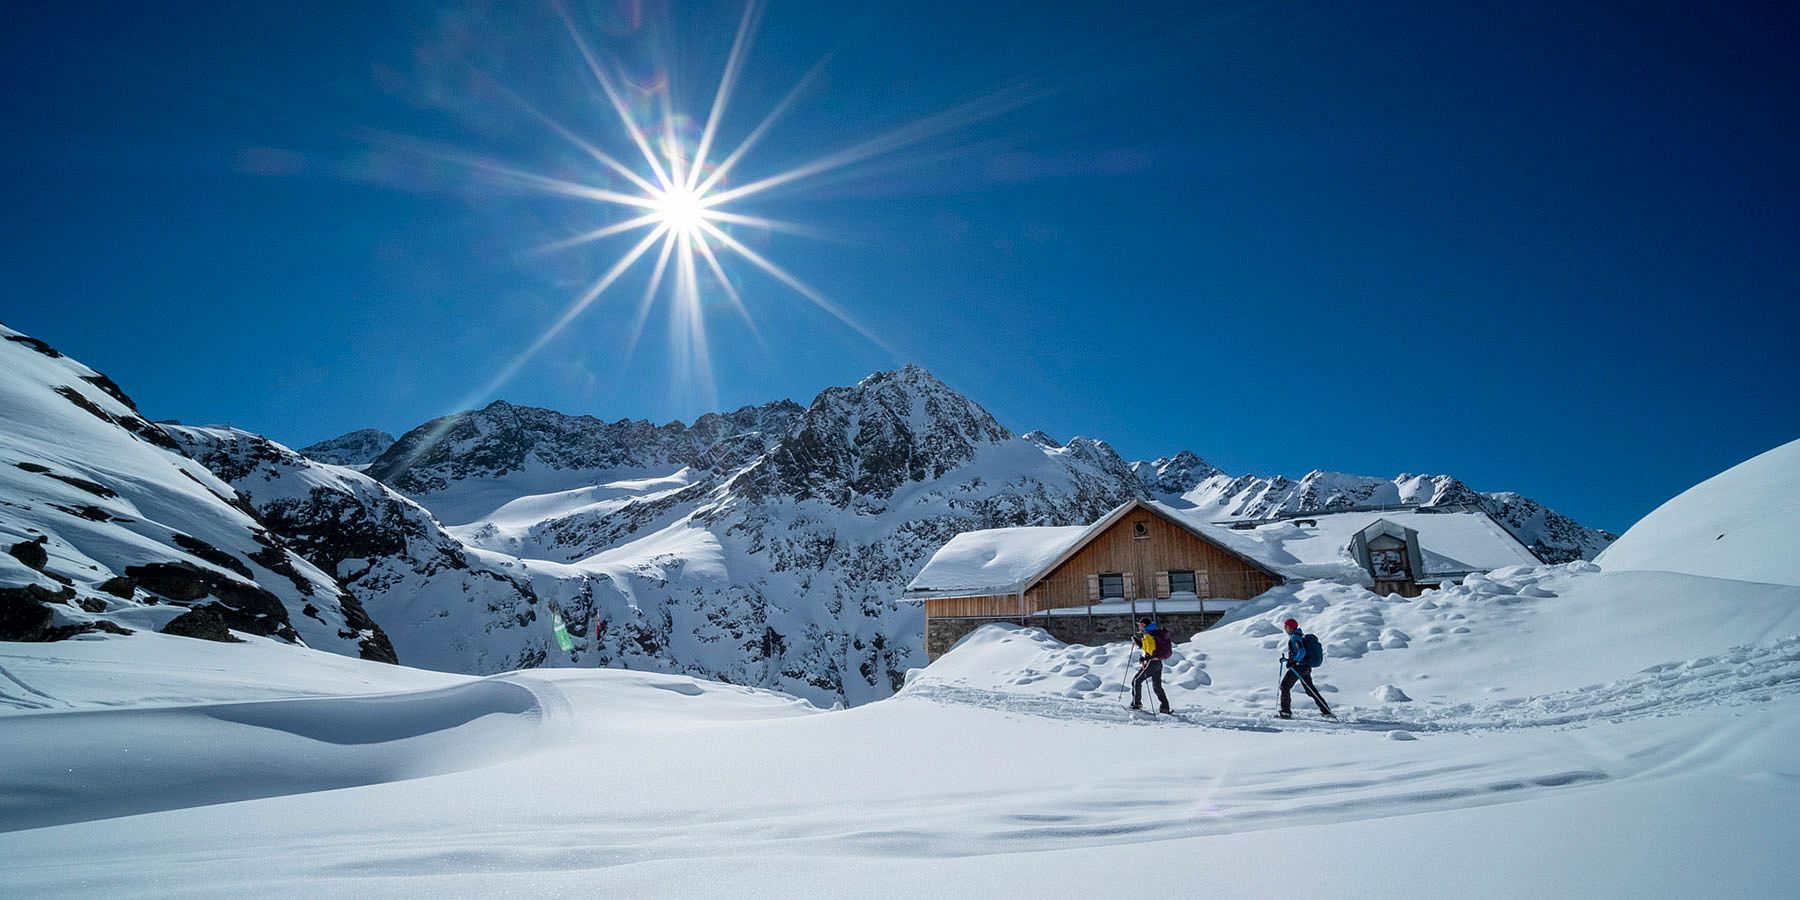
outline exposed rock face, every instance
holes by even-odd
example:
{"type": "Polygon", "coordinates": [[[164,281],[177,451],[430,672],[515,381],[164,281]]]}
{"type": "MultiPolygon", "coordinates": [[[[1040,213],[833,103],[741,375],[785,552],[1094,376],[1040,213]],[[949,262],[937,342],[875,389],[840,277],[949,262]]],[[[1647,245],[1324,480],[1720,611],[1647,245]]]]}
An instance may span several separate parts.
{"type": "Polygon", "coordinates": [[[846,508],[861,497],[877,502],[887,500],[903,484],[937,479],[973,460],[979,447],[1009,440],[1013,436],[985,410],[955,392],[920,367],[912,364],[898,371],[874,374],[854,387],[829,389],[820,394],[794,427],[733,485],[744,498],[755,502],[780,495],[798,502],[817,499],[837,508],[846,508]]]}
{"type": "Polygon", "coordinates": [[[371,463],[396,442],[392,435],[374,428],[364,428],[301,448],[299,452],[310,459],[335,465],[354,466],[365,466],[371,463]]]}
{"type": "Polygon", "coordinates": [[[159,627],[184,613],[184,607],[210,608],[228,627],[340,652],[393,659],[380,632],[330,578],[287,550],[247,509],[235,491],[181,451],[167,433],[144,418],[117,384],[39,341],[0,329],[0,501],[0,569],[0,596],[14,639],[46,640],[93,632],[130,633],[119,620],[159,627]]]}
{"type": "Polygon", "coordinates": [[[388,487],[352,469],[319,463],[269,439],[233,428],[168,427],[171,434],[196,459],[233,486],[271,531],[314,566],[335,576],[350,598],[365,598],[375,617],[406,626],[393,632],[401,636],[394,651],[409,664],[478,671],[503,671],[536,663],[539,653],[501,650],[481,645],[477,635],[448,635],[419,627],[422,620],[440,618],[461,605],[475,603],[501,621],[535,623],[539,600],[521,565],[495,561],[450,536],[427,510],[388,487]],[[460,648],[448,656],[460,665],[448,666],[446,648],[460,648]]]}
{"type": "Polygon", "coordinates": [[[651,468],[672,465],[714,469],[743,453],[728,446],[736,436],[780,433],[801,411],[791,400],[745,408],[732,413],[705,415],[691,427],[679,422],[658,426],[643,420],[622,420],[609,424],[590,416],[572,416],[548,410],[496,401],[478,411],[458,413],[429,422],[405,434],[370,465],[368,474],[413,496],[445,491],[454,481],[495,478],[532,470],[579,473],[651,468]]]}
{"type": "Polygon", "coordinates": [[[1164,457],[1148,462],[1135,462],[1130,465],[1132,470],[1147,495],[1182,495],[1208,479],[1224,473],[1190,451],[1184,450],[1171,457],[1164,457]]]}

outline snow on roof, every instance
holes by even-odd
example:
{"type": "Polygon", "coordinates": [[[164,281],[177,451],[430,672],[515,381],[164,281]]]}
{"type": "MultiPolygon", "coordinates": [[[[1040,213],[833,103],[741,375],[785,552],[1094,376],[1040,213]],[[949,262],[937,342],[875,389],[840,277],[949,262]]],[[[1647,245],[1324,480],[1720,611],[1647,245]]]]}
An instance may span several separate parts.
{"type": "MultiPolygon", "coordinates": [[[[1452,512],[1428,512],[1412,510],[1331,513],[1300,517],[1243,530],[1215,527],[1226,532],[1239,543],[1261,546],[1261,557],[1290,577],[1341,580],[1362,580],[1367,576],[1349,550],[1354,535],[1382,519],[1417,532],[1426,576],[1459,575],[1517,565],[1538,565],[1542,562],[1493,519],[1480,511],[1452,512]]],[[[1174,515],[1191,518],[1192,511],[1168,509],[1174,515]]]]}
{"type": "Polygon", "coordinates": [[[933,556],[905,590],[905,598],[911,600],[961,596],[1017,593],[1065,552],[1080,543],[1092,526],[1037,526],[1003,528],[964,532],[955,536],[933,556]]]}
{"type": "MultiPolygon", "coordinates": [[[[1240,530],[1206,521],[1197,510],[1177,508],[1157,501],[1141,503],[1200,536],[1285,578],[1367,583],[1368,574],[1350,553],[1352,536],[1381,519],[1417,531],[1427,578],[1541,563],[1516,538],[1482,512],[1367,511],[1321,514],[1240,530]]],[[[904,591],[903,600],[1019,593],[1135,504],[1128,502],[1090,526],[1000,528],[959,533],[932,557],[904,591]]]]}

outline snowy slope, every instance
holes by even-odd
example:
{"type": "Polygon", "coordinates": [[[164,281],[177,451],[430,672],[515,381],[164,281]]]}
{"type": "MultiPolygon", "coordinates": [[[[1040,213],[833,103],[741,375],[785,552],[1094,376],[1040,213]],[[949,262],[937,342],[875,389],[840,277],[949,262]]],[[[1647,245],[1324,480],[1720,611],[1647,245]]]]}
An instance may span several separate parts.
{"type": "Polygon", "coordinates": [[[1760,454],[1674,497],[1638,522],[1600,556],[1598,561],[1607,571],[1664,571],[1776,584],[1800,585],[1800,487],[1800,441],[1794,441],[1760,454]]]}
{"type": "Polygon", "coordinates": [[[8,646],[0,650],[4,673],[48,708],[2,718],[14,751],[0,777],[0,852],[10,887],[30,897],[630,896],[637,897],[1148,896],[1182,885],[1209,896],[1264,898],[1272,882],[1305,884],[1322,893],[1390,898],[1598,898],[1784,896],[1800,873],[1791,808],[1800,795],[1791,748],[1800,736],[1800,588],[1661,573],[1604,573],[1582,563],[1511,571],[1407,602],[1333,585],[1301,585],[1178,649],[1177,719],[1129,718],[1114,691],[1123,648],[1065,648],[1029,630],[986,628],[921,673],[899,697],[841,712],[821,712],[774,693],[650,673],[539,670],[481,679],[428,675],[259,643],[215,651],[268,657],[170,670],[153,642],[8,646]],[[1320,676],[1346,722],[1273,720],[1271,619],[1292,613],[1317,626],[1333,651],[1320,676]],[[106,708],[95,679],[140,667],[162,680],[151,707],[106,708]],[[269,701],[272,682],[293,684],[299,699],[269,701]],[[236,669],[262,672],[233,699],[236,669]],[[1092,675],[1101,683],[1077,696],[1066,691],[1092,675]]]}
{"type": "Polygon", "coordinates": [[[78,634],[165,630],[226,639],[226,627],[375,659],[393,659],[386,637],[332,578],[293,553],[252,515],[230,487],[183,453],[161,428],[148,422],[112,380],[64,356],[45,343],[0,326],[0,508],[0,613],[0,639],[51,640],[78,634]]]}

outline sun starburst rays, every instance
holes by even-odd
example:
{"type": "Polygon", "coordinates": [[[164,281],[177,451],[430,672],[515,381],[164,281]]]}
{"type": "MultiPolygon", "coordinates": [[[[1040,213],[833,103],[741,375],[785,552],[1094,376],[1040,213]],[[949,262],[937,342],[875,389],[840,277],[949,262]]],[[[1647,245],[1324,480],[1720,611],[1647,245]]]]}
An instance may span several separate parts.
{"type": "MultiPolygon", "coordinates": [[[[560,1],[555,8],[601,99],[643,161],[637,170],[510,90],[500,90],[533,117],[600,165],[602,177],[592,184],[533,173],[488,160],[462,161],[513,186],[628,211],[629,216],[537,247],[534,252],[551,253],[585,247],[645,229],[650,230],[569,305],[553,325],[508,364],[486,390],[496,390],[661,242],[645,290],[629,328],[627,356],[635,349],[652,308],[665,288],[669,291],[674,361],[701,391],[710,392],[711,377],[702,281],[708,278],[757,343],[766,347],[750,308],[723,257],[728,254],[739,257],[885,350],[886,345],[815,289],[726,231],[733,226],[806,235],[804,226],[721,207],[760,193],[762,186],[732,189],[725,178],[816,78],[821,67],[811,69],[735,147],[721,146],[723,122],[746,62],[763,10],[760,0],[752,0],[745,6],[697,139],[684,141],[667,79],[650,98],[609,67],[560,1]],[[637,100],[648,101],[657,112],[648,127],[633,113],[637,100]],[[715,151],[724,155],[722,163],[710,164],[715,151]]],[[[819,170],[816,162],[762,181],[768,186],[781,185],[819,170]]]]}
{"type": "MultiPolygon", "coordinates": [[[[586,137],[482,72],[485,82],[594,163],[593,176],[540,174],[482,156],[382,135],[371,136],[477,172],[506,187],[600,205],[617,219],[535,247],[533,254],[564,252],[645,232],[572,299],[549,326],[462,403],[463,409],[492,397],[647,257],[654,258],[617,358],[620,373],[630,368],[658,299],[667,299],[671,356],[667,361],[678,377],[677,391],[685,385],[712,409],[714,397],[703,278],[716,283],[717,292],[764,353],[771,352],[741,287],[727,263],[728,254],[792,292],[892,358],[899,355],[887,342],[814,287],[730,233],[730,227],[830,238],[804,226],[727,207],[802,181],[895,154],[1020,105],[1028,99],[1018,88],[1000,90],[889,130],[843,148],[733,186],[727,180],[819,78],[831,56],[810,68],[729,151],[721,144],[726,112],[742,74],[763,11],[762,0],[748,0],[701,127],[691,144],[683,139],[687,120],[678,116],[667,69],[646,88],[607,65],[561,0],[551,2],[596,89],[595,105],[617,119],[618,131],[610,139],[628,141],[642,160],[642,168],[604,149],[609,128],[586,137]]],[[[415,458],[440,441],[453,418],[418,442],[409,455],[415,458]]]]}
{"type": "Polygon", "coordinates": [[[629,366],[657,300],[667,298],[672,356],[668,361],[689,387],[711,395],[711,369],[706,317],[709,307],[731,310],[758,346],[769,351],[732,260],[748,264],[742,272],[766,276],[891,357],[898,354],[881,338],[814,287],[748,244],[746,231],[830,238],[806,226],[745,211],[740,204],[802,181],[895,153],[1021,103],[1017,91],[1002,91],[958,105],[831,152],[732,185],[730,177],[821,74],[829,57],[811,68],[734,145],[725,141],[727,113],[741,81],[763,10],[762,0],[749,0],[743,10],[704,118],[697,129],[678,112],[667,67],[645,87],[611,64],[583,32],[562,0],[551,1],[590,81],[597,107],[610,124],[598,130],[575,129],[484,74],[485,82],[589,160],[586,174],[540,174],[492,159],[451,151],[431,154],[483,174],[502,186],[598,205],[611,220],[533,248],[534,255],[598,248],[637,235],[632,244],[572,299],[551,324],[469,399],[473,403],[493,395],[649,256],[647,284],[628,323],[622,365],[629,366]],[[635,148],[618,155],[605,149],[610,141],[635,148]]]}

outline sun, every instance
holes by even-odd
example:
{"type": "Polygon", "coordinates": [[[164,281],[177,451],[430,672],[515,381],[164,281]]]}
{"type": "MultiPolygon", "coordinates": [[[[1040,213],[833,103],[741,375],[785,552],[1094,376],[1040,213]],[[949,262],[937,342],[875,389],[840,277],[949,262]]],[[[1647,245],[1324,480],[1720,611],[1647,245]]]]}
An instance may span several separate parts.
{"type": "Polygon", "coordinates": [[[675,236],[695,239],[700,237],[708,212],[703,198],[698,192],[678,184],[652,196],[653,207],[652,212],[657,218],[657,222],[675,236]]]}
{"type": "Polygon", "coordinates": [[[494,79],[488,84],[583,153],[593,165],[570,179],[528,171],[486,157],[440,152],[439,159],[466,166],[517,188],[593,203],[600,214],[594,228],[537,247],[537,253],[597,248],[601,241],[630,241],[591,283],[581,290],[541,333],[474,393],[465,406],[495,393],[644,260],[650,271],[619,357],[630,360],[652,307],[667,297],[671,314],[672,352],[682,378],[712,399],[706,318],[710,310],[734,312],[758,344],[763,343],[757,322],[740,291],[741,275],[752,271],[773,280],[887,354],[898,356],[888,343],[819,291],[739,238],[739,232],[817,234],[809,228],[744,212],[742,201],[922,143],[1021,105],[1030,94],[1017,87],[1003,88],[771,174],[732,182],[741,162],[816,79],[826,64],[822,60],[729,149],[719,145],[723,120],[764,8],[764,0],[748,0],[700,133],[692,140],[678,123],[692,121],[677,112],[667,77],[651,80],[661,88],[648,91],[627,79],[595,50],[560,0],[551,0],[586,68],[596,105],[614,112],[618,124],[585,137],[494,79]],[[620,159],[595,142],[635,147],[620,159]],[[723,302],[702,303],[703,288],[723,302]],[[748,265],[738,271],[727,270],[730,258],[748,265]]]}
{"type": "MultiPolygon", "coordinates": [[[[590,76],[596,104],[616,114],[618,128],[585,137],[493,78],[487,84],[583,153],[597,167],[568,179],[525,170],[494,159],[455,151],[432,153],[440,161],[464,166],[509,186],[595,204],[605,224],[538,247],[538,253],[589,248],[609,239],[633,241],[529,343],[456,408],[464,409],[492,396],[643,260],[654,260],[619,357],[629,363],[653,305],[666,296],[671,312],[672,360],[681,368],[676,377],[702,392],[709,408],[714,405],[706,319],[709,306],[735,312],[759,345],[764,341],[726,260],[731,257],[780,284],[893,358],[899,356],[882,337],[863,325],[826,296],[734,235],[739,229],[818,236],[812,229],[739,211],[741,201],[909,148],[1023,105],[1034,95],[1025,85],[1009,85],[776,172],[734,183],[730,180],[740,163],[825,69],[822,60],[725,153],[716,145],[729,100],[740,74],[766,0],[747,0],[699,139],[690,142],[680,127],[666,78],[651,80],[662,87],[655,97],[626,80],[595,51],[560,0],[551,0],[590,76]],[[640,158],[628,163],[596,145],[608,133],[615,142],[632,145],[640,158]],[[703,284],[721,294],[722,304],[702,303],[703,284]]],[[[415,446],[414,459],[442,439],[454,417],[415,446]]]]}

